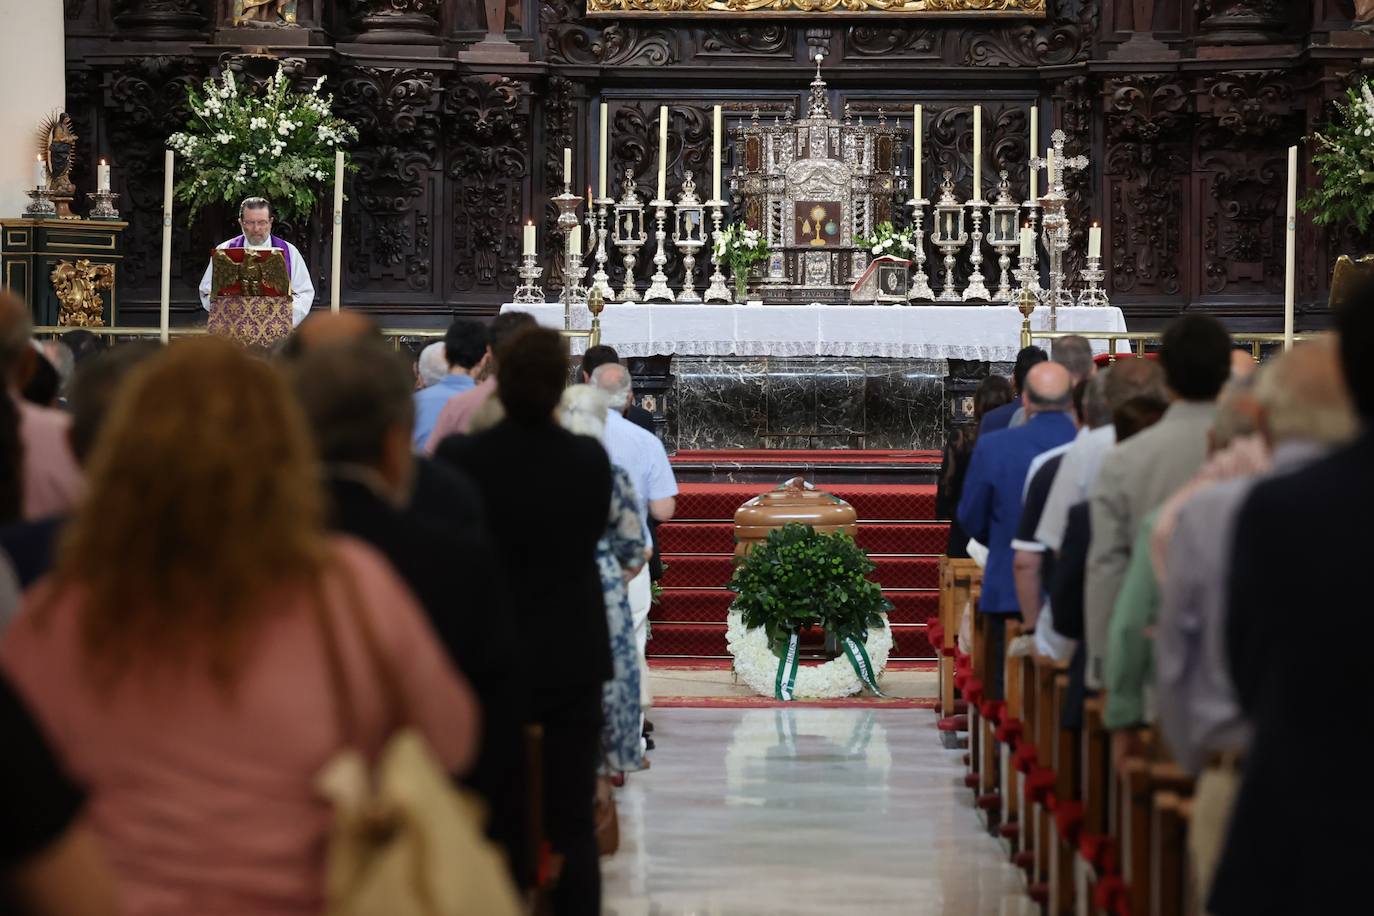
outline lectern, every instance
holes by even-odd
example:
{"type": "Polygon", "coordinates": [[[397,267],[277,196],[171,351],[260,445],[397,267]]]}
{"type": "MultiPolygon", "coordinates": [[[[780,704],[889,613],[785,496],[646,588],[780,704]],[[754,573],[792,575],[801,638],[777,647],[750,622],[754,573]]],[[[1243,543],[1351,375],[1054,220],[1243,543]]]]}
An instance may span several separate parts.
{"type": "Polygon", "coordinates": [[[292,329],[292,302],[289,277],[283,253],[277,249],[224,248],[213,251],[210,311],[207,330],[212,334],[228,337],[244,345],[268,347],[289,335],[292,329]]]}

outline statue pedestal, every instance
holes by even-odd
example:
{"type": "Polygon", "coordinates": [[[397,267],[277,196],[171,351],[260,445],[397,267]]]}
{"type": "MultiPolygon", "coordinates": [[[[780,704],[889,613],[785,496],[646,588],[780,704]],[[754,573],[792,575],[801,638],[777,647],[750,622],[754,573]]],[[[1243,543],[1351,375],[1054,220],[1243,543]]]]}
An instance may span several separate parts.
{"type": "Polygon", "coordinates": [[[527,53],[500,33],[490,32],[481,40],[458,54],[458,58],[460,62],[482,65],[491,64],[528,63],[530,59],[527,53]]]}
{"type": "Polygon", "coordinates": [[[325,44],[322,31],[318,29],[300,26],[241,26],[217,28],[214,33],[213,44],[222,46],[257,47],[267,48],[280,47],[303,47],[325,44]]]}

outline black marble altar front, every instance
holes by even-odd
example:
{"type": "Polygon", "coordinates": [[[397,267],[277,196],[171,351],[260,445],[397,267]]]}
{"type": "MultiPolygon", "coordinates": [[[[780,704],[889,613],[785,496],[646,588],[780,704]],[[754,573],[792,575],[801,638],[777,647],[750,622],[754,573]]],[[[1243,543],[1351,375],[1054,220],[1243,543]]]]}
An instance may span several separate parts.
{"type": "MultiPolygon", "coordinates": [[[[987,374],[988,364],[955,365],[953,379],[948,361],[923,359],[754,357],[673,357],[670,376],[651,386],[635,360],[630,361],[637,379],[636,388],[641,402],[665,419],[664,435],[669,447],[681,450],[736,448],[759,449],[797,448],[940,449],[953,411],[965,407],[961,376],[987,374]]],[[[1006,368],[995,363],[994,372],[1006,368]]]]}

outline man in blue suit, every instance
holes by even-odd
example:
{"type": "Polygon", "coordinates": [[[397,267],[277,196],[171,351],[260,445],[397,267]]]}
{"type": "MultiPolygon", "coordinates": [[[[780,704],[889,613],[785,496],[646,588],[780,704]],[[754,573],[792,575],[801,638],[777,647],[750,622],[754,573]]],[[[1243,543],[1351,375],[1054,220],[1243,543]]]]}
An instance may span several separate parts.
{"type": "Polygon", "coordinates": [[[1063,365],[1043,361],[1030,368],[1025,377],[1024,396],[1028,422],[1022,426],[981,435],[972,456],[957,516],[970,536],[989,548],[978,613],[988,615],[989,658],[993,660],[985,676],[985,695],[990,699],[1002,699],[1003,677],[1001,659],[1005,650],[1005,620],[1020,613],[1014,582],[1012,541],[1016,533],[1022,509],[1022,497],[1028,469],[1037,455],[1071,441],[1077,432],[1072,413],[1072,378],[1063,365]]]}
{"type": "Polygon", "coordinates": [[[1016,397],[1010,402],[987,413],[980,422],[978,433],[980,437],[990,432],[1008,428],[1017,411],[1023,408],[1023,396],[1026,376],[1032,367],[1048,359],[1046,352],[1038,346],[1028,346],[1019,351],[1013,368],[1012,385],[1016,397]]]}

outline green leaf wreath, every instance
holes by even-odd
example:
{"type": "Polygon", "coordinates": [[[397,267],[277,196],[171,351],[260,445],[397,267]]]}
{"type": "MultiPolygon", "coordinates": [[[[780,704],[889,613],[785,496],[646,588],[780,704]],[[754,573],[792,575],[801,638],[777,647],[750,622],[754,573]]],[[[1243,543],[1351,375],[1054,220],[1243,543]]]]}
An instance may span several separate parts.
{"type": "Polygon", "coordinates": [[[820,625],[838,640],[848,637],[864,642],[870,627],[882,626],[881,615],[891,610],[891,602],[884,598],[879,584],[866,578],[876,567],[847,533],[821,533],[808,525],[793,523],[771,532],[766,542],[756,546],[735,570],[728,588],[737,594],[734,604],[747,628],[763,627],[776,653],[786,645],[789,635],[801,626],[820,625]]]}
{"type": "Polygon", "coordinates": [[[308,214],[315,205],[318,189],[333,178],[335,151],[358,137],[356,128],[332,114],[332,96],[319,95],[325,79],[322,75],[308,92],[293,91],[280,67],[259,93],[238,84],[227,68],[222,77],[188,88],[188,101],[192,116],[185,128],[168,139],[168,146],[177,153],[175,197],[189,208],[189,219],[206,206],[221,201],[234,204],[251,195],[269,198],[280,217],[287,219],[308,214]]]}
{"type": "Polygon", "coordinates": [[[1337,116],[1325,129],[1314,134],[1315,148],[1312,158],[1322,181],[1301,203],[1302,209],[1313,214],[1314,222],[1323,225],[1353,225],[1361,234],[1365,233],[1374,217],[1374,88],[1374,80],[1365,80],[1359,88],[1348,89],[1348,104],[1336,103],[1337,116]]]}

